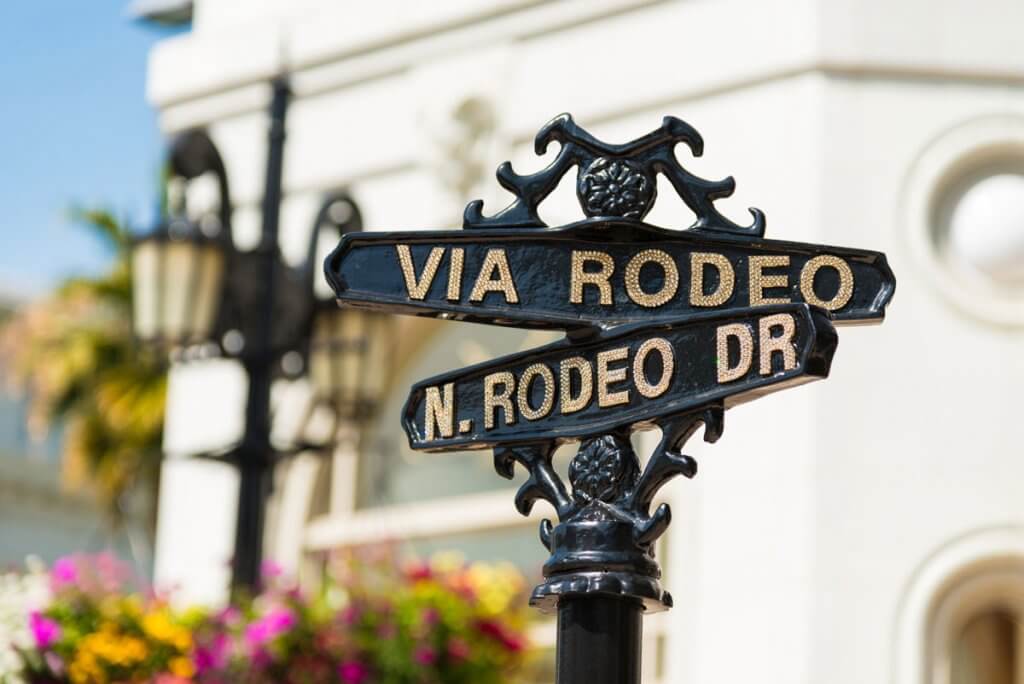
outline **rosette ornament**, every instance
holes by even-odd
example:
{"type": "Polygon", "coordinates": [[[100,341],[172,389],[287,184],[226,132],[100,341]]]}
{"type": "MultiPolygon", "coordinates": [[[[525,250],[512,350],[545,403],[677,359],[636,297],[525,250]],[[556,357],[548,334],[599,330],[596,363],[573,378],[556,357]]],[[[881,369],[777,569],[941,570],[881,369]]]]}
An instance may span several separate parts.
{"type": "Polygon", "coordinates": [[[656,186],[652,178],[638,165],[626,160],[612,160],[600,156],[579,174],[577,192],[584,213],[589,217],[602,216],[641,219],[648,213],[656,197],[656,186]]]}

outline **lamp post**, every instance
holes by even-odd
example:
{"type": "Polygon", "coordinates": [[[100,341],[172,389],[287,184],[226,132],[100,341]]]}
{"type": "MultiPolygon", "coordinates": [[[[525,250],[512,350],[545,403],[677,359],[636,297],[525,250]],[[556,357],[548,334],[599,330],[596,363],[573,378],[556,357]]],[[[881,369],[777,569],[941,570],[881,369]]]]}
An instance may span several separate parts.
{"type": "Polygon", "coordinates": [[[314,278],[319,275],[316,251],[322,233],[331,230],[333,238],[362,227],[359,211],[353,200],[341,192],[327,198],[312,230],[307,261],[296,269],[283,260],[278,241],[286,115],[289,97],[287,81],[278,78],[272,85],[268,149],[260,240],[253,250],[239,250],[232,239],[229,182],[222,159],[210,137],[200,129],[186,132],[173,141],[169,157],[170,173],[186,181],[211,173],[216,177],[220,200],[218,211],[196,218],[187,217],[185,205],[170,207],[154,232],[137,240],[132,257],[135,334],[143,341],[171,348],[209,349],[240,362],[249,378],[243,436],[236,444],[217,454],[200,454],[233,464],[239,471],[240,483],[232,571],[232,588],[254,588],[259,579],[267,500],[272,490],[274,465],[292,450],[282,451],[271,444],[271,385],[277,377],[295,377],[308,368],[318,400],[332,407],[338,420],[364,420],[375,404],[378,374],[365,370],[379,349],[376,340],[386,336],[386,322],[377,313],[341,311],[332,301],[320,301],[315,297],[314,278]]]}

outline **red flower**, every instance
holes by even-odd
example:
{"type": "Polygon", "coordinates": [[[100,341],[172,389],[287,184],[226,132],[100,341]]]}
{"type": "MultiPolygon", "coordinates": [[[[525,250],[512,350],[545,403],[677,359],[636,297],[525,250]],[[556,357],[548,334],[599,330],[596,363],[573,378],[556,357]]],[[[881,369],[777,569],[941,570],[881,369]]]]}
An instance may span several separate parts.
{"type": "Polygon", "coordinates": [[[497,621],[489,620],[482,620],[477,622],[477,628],[482,634],[491,638],[497,641],[507,650],[513,652],[521,652],[525,647],[525,641],[520,635],[513,633],[497,621]]]}

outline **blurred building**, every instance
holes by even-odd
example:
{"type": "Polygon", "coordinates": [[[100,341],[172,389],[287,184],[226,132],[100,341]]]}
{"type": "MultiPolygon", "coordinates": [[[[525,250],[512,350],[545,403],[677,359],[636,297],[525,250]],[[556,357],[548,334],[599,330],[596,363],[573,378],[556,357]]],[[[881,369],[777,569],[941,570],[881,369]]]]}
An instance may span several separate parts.
{"type": "MultiPolygon", "coordinates": [[[[192,20],[192,32],[161,42],[151,55],[148,95],[168,133],[205,125],[223,153],[232,182],[235,236],[252,244],[259,230],[270,78],[288,73],[296,96],[289,113],[282,242],[287,254],[299,261],[322,198],[340,188],[353,193],[371,230],[457,226],[466,200],[481,197],[491,213],[508,201],[491,173],[506,158],[522,173],[547,164],[532,153],[532,138],[543,123],[564,110],[601,139],[623,142],[648,132],[670,113],[696,126],[706,140],[705,157],[686,163],[703,178],[736,175],[738,192],[719,206],[739,220],[749,204],[767,212],[769,237],[885,250],[900,283],[887,323],[879,330],[843,329],[831,379],[735,409],[718,445],[690,447],[702,464],[700,477],[665,488],[676,518],[660,555],[677,608],[645,621],[647,682],[999,684],[1024,681],[1024,472],[1020,391],[1024,378],[1024,67],[1024,5],[1010,0],[679,0],[332,2],[321,0],[197,0],[164,4],[192,20]]],[[[403,540],[419,551],[458,546],[474,557],[511,557],[534,573],[545,555],[534,534],[541,509],[529,521],[515,514],[509,485],[492,473],[488,454],[420,455],[407,450],[397,415],[412,380],[540,343],[542,335],[466,325],[424,323],[360,449],[294,459],[279,472],[267,549],[295,572],[315,565],[323,551],[385,538],[403,540]]],[[[237,484],[230,470],[179,456],[240,432],[244,388],[237,368],[224,361],[175,368],[171,390],[156,567],[159,582],[180,584],[193,596],[216,600],[226,584],[237,484]]],[[[575,219],[578,212],[569,179],[540,210],[551,225],[575,219]]],[[[682,229],[692,219],[666,186],[649,222],[682,229]]]]}

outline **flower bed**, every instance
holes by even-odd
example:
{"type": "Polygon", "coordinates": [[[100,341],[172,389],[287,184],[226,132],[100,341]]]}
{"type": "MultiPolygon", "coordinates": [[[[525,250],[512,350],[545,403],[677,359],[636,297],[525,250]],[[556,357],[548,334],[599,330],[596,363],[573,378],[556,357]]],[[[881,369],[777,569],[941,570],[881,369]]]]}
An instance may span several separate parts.
{"type": "MultiPolygon", "coordinates": [[[[264,589],[254,597],[237,601],[221,611],[174,608],[163,596],[144,590],[128,569],[109,555],[72,557],[59,560],[48,571],[5,576],[1,588],[43,583],[46,591],[23,603],[23,623],[10,631],[15,636],[6,653],[0,645],[0,683],[95,684],[134,682],[218,684],[234,683],[341,684],[484,684],[512,681],[527,657],[524,580],[511,565],[466,564],[449,556],[399,566],[389,553],[370,558],[345,557],[333,565],[316,594],[304,593],[267,567],[264,589]]],[[[0,596],[10,621],[11,603],[0,596]]]]}

